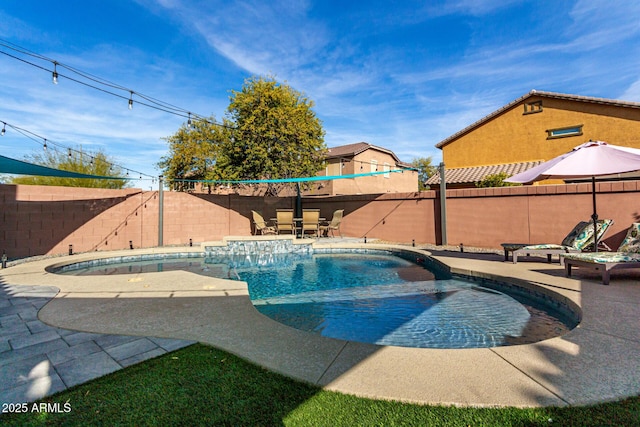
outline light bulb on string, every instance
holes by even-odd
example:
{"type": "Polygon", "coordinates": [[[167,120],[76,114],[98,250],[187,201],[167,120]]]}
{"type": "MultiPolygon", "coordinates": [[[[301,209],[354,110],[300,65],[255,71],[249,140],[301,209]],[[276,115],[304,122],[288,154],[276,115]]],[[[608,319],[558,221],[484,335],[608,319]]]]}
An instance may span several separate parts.
{"type": "Polygon", "coordinates": [[[132,110],[133,106],[133,102],[132,95],[133,97],[133,93],[131,90],[130,94],[130,98],[128,102],[128,109],[131,110],[132,110]]]}
{"type": "MultiPolygon", "coordinates": [[[[63,146],[53,141],[54,146],[53,150],[58,152],[56,146],[59,146],[62,150],[67,149],[67,154],[70,161],[73,157],[73,152],[75,152],[77,157],[76,161],[86,165],[85,161],[87,155],[89,158],[89,162],[92,167],[98,165],[95,163],[100,157],[95,157],[82,152],[82,150],[78,151],[71,148],[63,146]]],[[[28,130],[17,127],[0,120],[1,127],[0,130],[0,136],[4,136],[6,132],[6,126],[13,128],[23,135],[30,134],[34,137],[42,140],[42,146],[44,151],[48,151],[49,140],[28,130]]],[[[105,165],[109,165],[109,171],[111,172],[114,166],[119,166],[116,164],[105,162],[105,165]]],[[[139,174],[141,180],[144,174],[134,171],[130,171],[139,174]]],[[[126,174],[128,179],[130,170],[126,169],[127,173],[126,174]]]]}
{"type": "Polygon", "coordinates": [[[54,69],[52,73],[52,80],[53,84],[58,84],[58,79],[57,66],[57,62],[54,61],[53,64],[54,65],[54,69]]]}

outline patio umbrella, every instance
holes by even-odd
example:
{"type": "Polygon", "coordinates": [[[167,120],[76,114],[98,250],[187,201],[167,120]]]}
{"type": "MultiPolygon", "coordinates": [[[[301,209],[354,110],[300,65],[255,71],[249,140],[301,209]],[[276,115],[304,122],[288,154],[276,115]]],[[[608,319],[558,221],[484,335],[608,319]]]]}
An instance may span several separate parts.
{"type": "Polygon", "coordinates": [[[571,151],[521,173],[512,176],[504,181],[515,183],[528,183],[548,179],[563,179],[590,178],[592,182],[593,220],[595,244],[593,251],[597,251],[598,240],[596,223],[598,218],[596,204],[596,177],[635,171],[640,170],[640,149],[631,148],[612,145],[602,141],[590,141],[576,147],[571,151]]]}

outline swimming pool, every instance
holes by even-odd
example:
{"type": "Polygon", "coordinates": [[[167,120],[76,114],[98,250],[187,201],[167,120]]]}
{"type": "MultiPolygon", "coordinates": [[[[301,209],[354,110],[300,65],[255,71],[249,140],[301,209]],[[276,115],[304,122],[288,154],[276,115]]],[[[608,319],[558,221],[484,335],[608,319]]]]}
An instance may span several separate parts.
{"type": "Polygon", "coordinates": [[[530,343],[565,334],[577,324],[577,320],[546,303],[518,292],[511,292],[508,285],[480,283],[453,276],[427,259],[417,260],[429,264],[430,269],[388,251],[365,251],[359,254],[345,250],[301,255],[269,255],[267,261],[260,257],[221,257],[151,260],[139,262],[113,263],[81,269],[65,268],[69,274],[112,274],[163,271],[178,269],[221,278],[239,279],[247,282],[251,300],[259,312],[283,324],[327,337],[385,345],[437,348],[478,348],[530,343]]]}

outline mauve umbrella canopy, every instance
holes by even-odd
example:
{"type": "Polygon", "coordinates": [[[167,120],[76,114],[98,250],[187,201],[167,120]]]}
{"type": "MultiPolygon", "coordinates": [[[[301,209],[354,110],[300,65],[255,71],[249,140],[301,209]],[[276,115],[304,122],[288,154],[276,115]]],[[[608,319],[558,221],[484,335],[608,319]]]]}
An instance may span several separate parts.
{"type": "Polygon", "coordinates": [[[617,146],[608,144],[602,141],[590,141],[576,147],[571,151],[504,180],[508,182],[519,183],[530,183],[536,181],[555,178],[562,179],[582,178],[615,174],[640,170],[640,149],[617,146]]]}
{"type": "Polygon", "coordinates": [[[595,177],[636,171],[640,170],[640,149],[617,146],[608,144],[602,141],[590,141],[576,147],[571,151],[521,173],[512,176],[504,181],[515,183],[528,183],[548,179],[567,179],[592,177],[593,218],[595,242],[594,251],[597,251],[598,241],[596,223],[598,218],[596,205],[595,184],[595,177]]]}

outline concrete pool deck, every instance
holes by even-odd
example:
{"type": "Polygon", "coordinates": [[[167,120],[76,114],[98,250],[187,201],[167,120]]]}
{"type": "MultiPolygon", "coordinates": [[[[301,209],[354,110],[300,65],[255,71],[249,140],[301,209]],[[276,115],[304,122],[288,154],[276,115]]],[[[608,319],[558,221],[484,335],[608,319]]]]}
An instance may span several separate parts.
{"type": "MultiPolygon", "coordinates": [[[[516,278],[522,283],[532,283],[567,298],[582,308],[582,323],[566,335],[533,344],[479,349],[421,349],[373,345],[325,338],[284,326],[258,313],[251,304],[245,283],[223,280],[181,271],[107,276],[66,276],[45,272],[48,265],[103,256],[130,255],[140,251],[100,252],[26,262],[1,270],[2,298],[0,304],[0,383],[4,384],[0,401],[18,403],[35,399],[130,364],[197,341],[223,349],[276,372],[333,390],[360,396],[422,403],[485,406],[544,406],[582,405],[612,400],[640,394],[640,274],[630,271],[614,274],[610,286],[601,286],[598,274],[578,270],[573,278],[565,278],[561,266],[544,262],[504,262],[501,254],[460,253],[431,250],[432,256],[460,273],[472,272],[488,277],[516,278]],[[25,309],[29,304],[39,310],[37,316],[25,309]],[[27,347],[38,354],[25,353],[27,347]]],[[[145,252],[199,251],[199,248],[152,248],[145,252]]]]}

